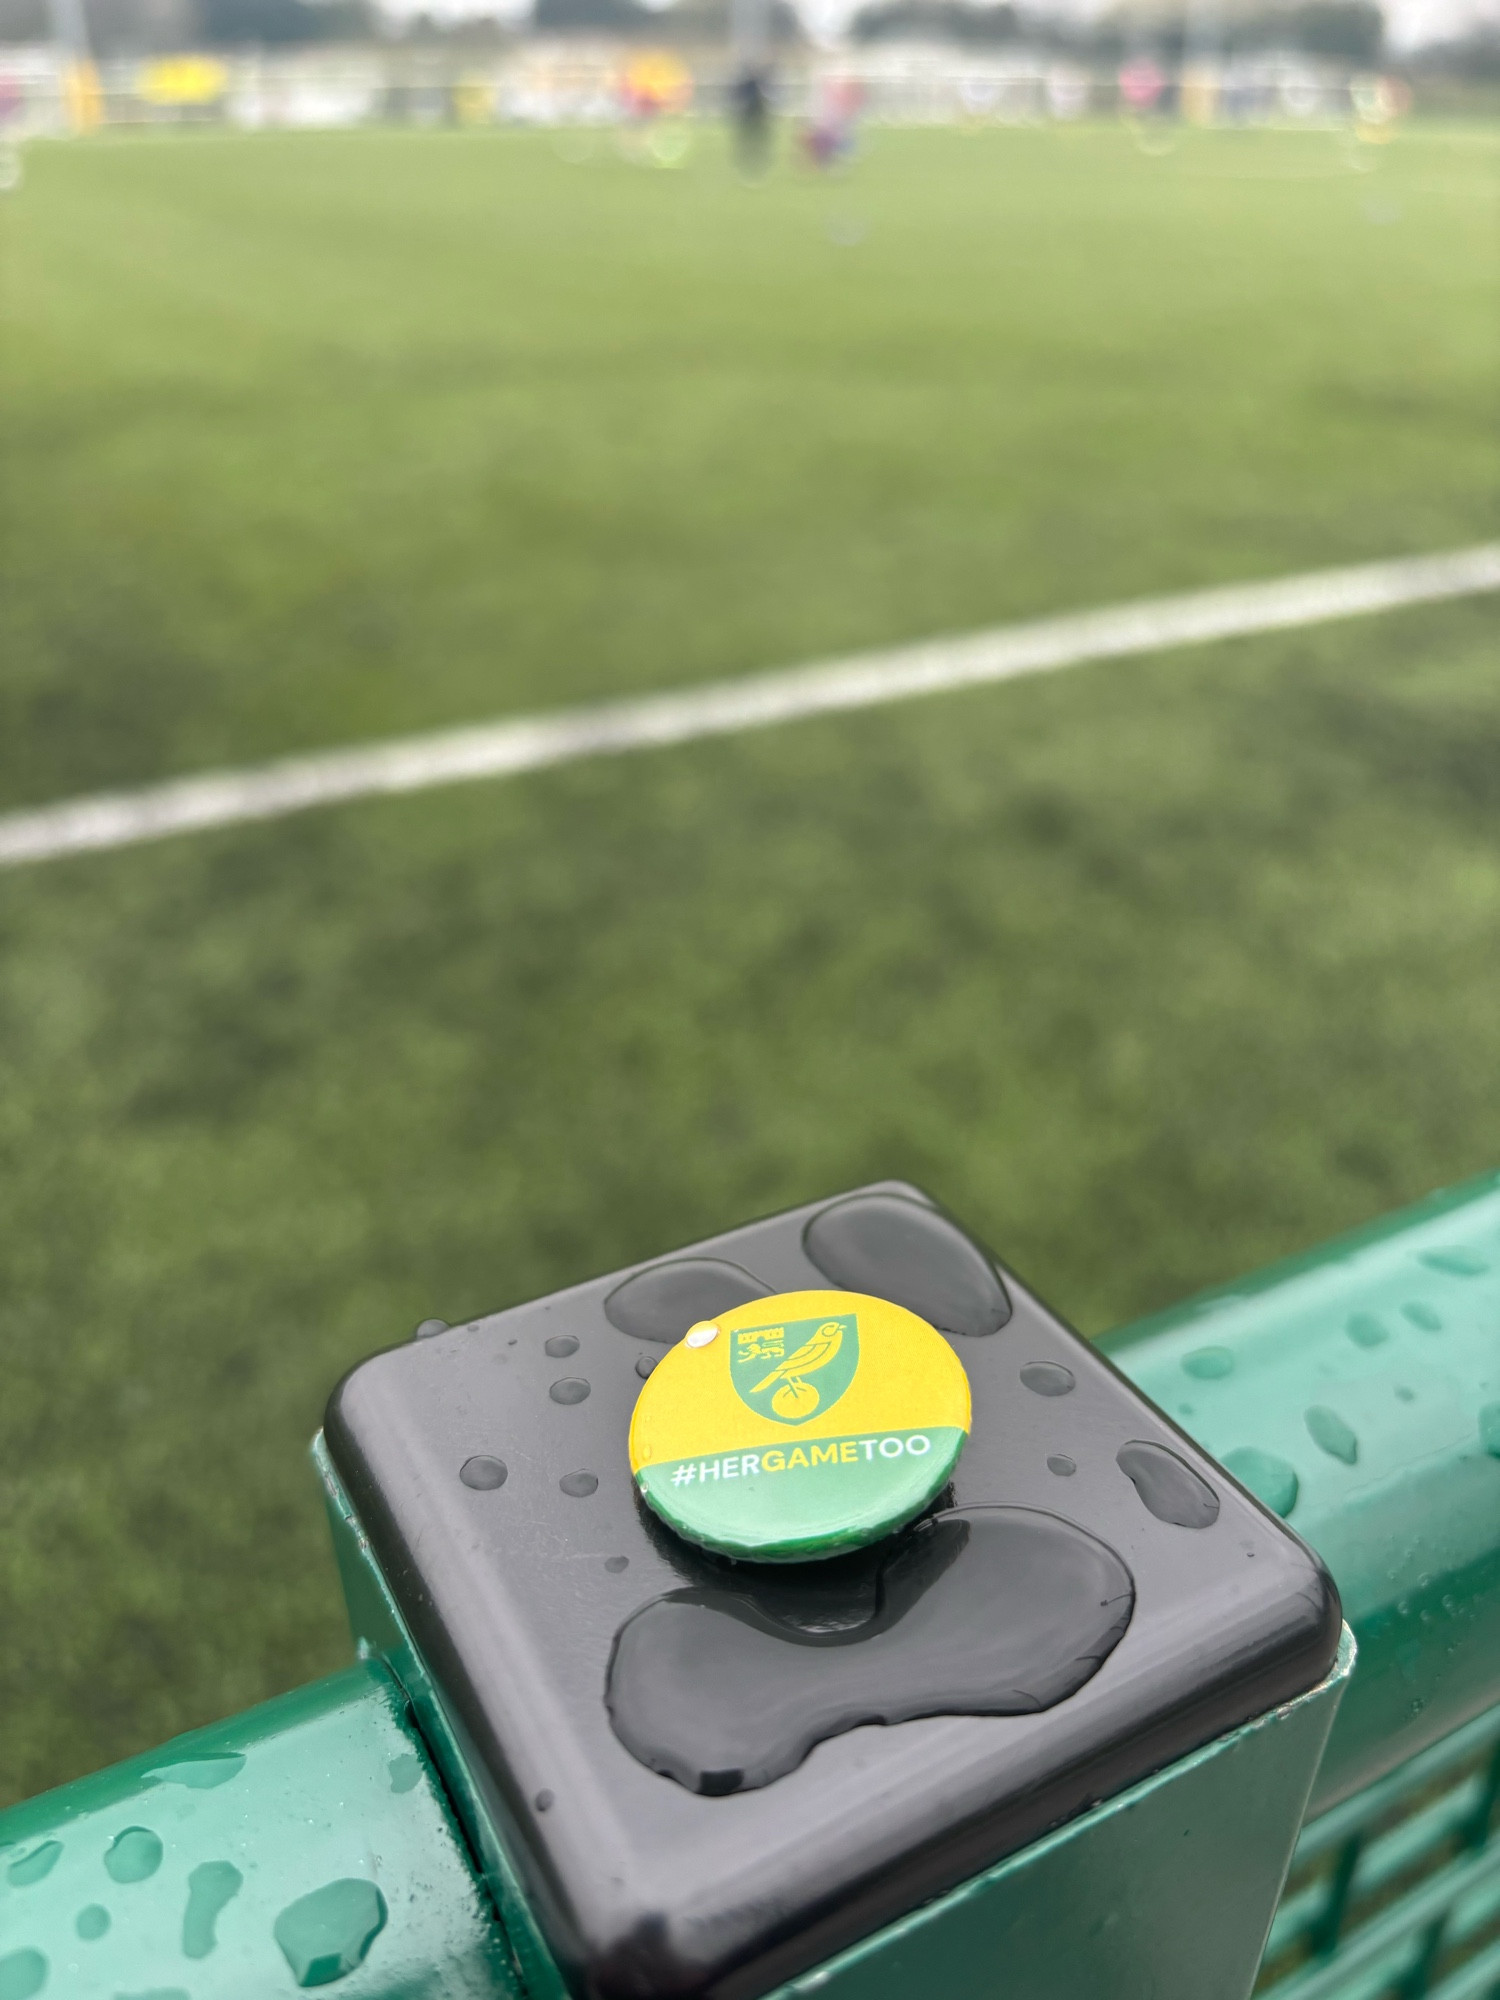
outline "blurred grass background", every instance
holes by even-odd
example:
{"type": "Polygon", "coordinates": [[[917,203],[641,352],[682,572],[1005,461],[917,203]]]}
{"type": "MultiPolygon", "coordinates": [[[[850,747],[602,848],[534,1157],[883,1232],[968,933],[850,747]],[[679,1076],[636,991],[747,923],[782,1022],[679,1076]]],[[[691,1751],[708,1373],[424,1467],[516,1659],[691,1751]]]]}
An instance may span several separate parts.
{"type": "MultiPolygon", "coordinates": [[[[1500,1160],[1500,710],[1493,602],[1480,601],[1127,663],[717,743],[15,872],[0,878],[0,1604],[0,1797],[34,1790],[340,1664],[348,1647],[304,1444],[341,1369],[429,1314],[463,1318],[861,1178],[904,1173],[932,1188],[1086,1330],[1098,1330],[1500,1160]]],[[[287,750],[671,684],[1129,595],[1463,543],[1493,535],[1500,376],[1499,133],[1419,127],[1374,152],[1330,134],[1193,133],[1160,158],[1103,129],[879,134],[852,178],[738,185],[713,144],[674,174],[559,157],[548,135],[365,133],[35,146],[23,190],[5,202],[0,800],[14,804],[287,750]]]]}

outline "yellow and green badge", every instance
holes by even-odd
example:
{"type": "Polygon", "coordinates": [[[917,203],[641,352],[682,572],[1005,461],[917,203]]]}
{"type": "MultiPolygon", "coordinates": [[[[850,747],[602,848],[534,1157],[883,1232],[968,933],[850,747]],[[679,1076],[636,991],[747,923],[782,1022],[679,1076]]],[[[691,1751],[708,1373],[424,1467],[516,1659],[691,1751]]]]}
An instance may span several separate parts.
{"type": "Polygon", "coordinates": [[[972,1410],[966,1373],[946,1340],[916,1314],[887,1301],[843,1291],[809,1290],[759,1299],[692,1327],[651,1373],[637,1401],[628,1440],[632,1470],[647,1505],[683,1537],[730,1556],[763,1561],[800,1561],[835,1555],[882,1537],[920,1512],[947,1483],[969,1430],[972,1410]]]}

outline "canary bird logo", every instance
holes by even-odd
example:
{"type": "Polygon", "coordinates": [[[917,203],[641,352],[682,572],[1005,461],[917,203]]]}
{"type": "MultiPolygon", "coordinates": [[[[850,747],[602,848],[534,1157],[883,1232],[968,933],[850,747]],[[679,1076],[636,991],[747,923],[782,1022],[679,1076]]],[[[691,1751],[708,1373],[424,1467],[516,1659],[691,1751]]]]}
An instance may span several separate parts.
{"type": "Polygon", "coordinates": [[[777,1385],[771,1399],[773,1410],[785,1419],[796,1420],[816,1412],[821,1402],[820,1390],[803,1378],[824,1367],[836,1357],[843,1343],[843,1328],[837,1319],[826,1322],[790,1356],[755,1386],[753,1393],[759,1394],[777,1385]]]}
{"type": "Polygon", "coordinates": [[[742,1329],[735,1334],[730,1371],[738,1394],[757,1412],[790,1424],[800,1424],[832,1406],[846,1390],[855,1373],[859,1354],[856,1315],[845,1314],[769,1327],[742,1329]]]}

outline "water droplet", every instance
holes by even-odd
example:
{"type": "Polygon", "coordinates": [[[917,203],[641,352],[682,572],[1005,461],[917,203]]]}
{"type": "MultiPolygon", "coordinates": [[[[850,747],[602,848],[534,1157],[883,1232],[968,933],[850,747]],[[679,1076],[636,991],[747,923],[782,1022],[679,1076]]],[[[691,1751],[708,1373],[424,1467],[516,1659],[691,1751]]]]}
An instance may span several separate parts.
{"type": "Polygon", "coordinates": [[[1028,1390],[1045,1397],[1061,1397],[1071,1392],[1075,1385],[1075,1377],[1069,1369],[1058,1363],[1042,1361],[1026,1363],[1020,1370],[1020,1380],[1028,1390]]]}
{"type": "Polygon", "coordinates": [[[1210,1346],[1195,1351],[1184,1357],[1182,1366],[1189,1375],[1202,1380],[1217,1380],[1229,1376],[1234,1370],[1234,1355],[1228,1348],[1210,1346]]]}
{"type": "Polygon", "coordinates": [[[1385,1342],[1389,1338],[1388,1331],[1379,1318],[1370,1313],[1356,1313],[1349,1318],[1346,1324],[1347,1335],[1356,1345],[1366,1348],[1372,1348],[1385,1342]]]}
{"type": "Polygon", "coordinates": [[[87,1941],[95,1941],[104,1936],[110,1928],[110,1914],[103,1905],[95,1903],[86,1906],[79,1911],[75,1921],[75,1929],[80,1939],[87,1941]]]}
{"type": "Polygon", "coordinates": [[[1424,1301],[1412,1301],[1403,1305],[1402,1309],[1403,1314],[1412,1324],[1425,1331],[1437,1331],[1443,1328],[1442,1318],[1432,1306],[1424,1301]]]}
{"type": "Polygon", "coordinates": [[[449,1323],[439,1318],[428,1318],[419,1323],[414,1332],[413,1338],[419,1340],[435,1337],[449,1330],[449,1323]]]}
{"type": "Polygon", "coordinates": [[[622,1555],[614,1555],[605,1559],[604,1566],[607,1572],[614,1574],[622,1573],[628,1566],[629,1558],[622,1555]]]}
{"type": "Polygon", "coordinates": [[[556,1335],[547,1339],[544,1344],[544,1352],[550,1359],[566,1359],[578,1352],[580,1343],[577,1337],[570,1335],[556,1335]]]}
{"type": "Polygon", "coordinates": [[[1295,1469],[1284,1459],[1274,1454],[1251,1447],[1243,1447],[1225,1454],[1222,1461],[1227,1470],[1274,1512],[1284,1518],[1292,1512],[1299,1494],[1299,1480],[1295,1469]]]}
{"type": "Polygon", "coordinates": [[[635,1366],[635,1372],[643,1380],[648,1378],[656,1367],[659,1357],[643,1352],[636,1357],[635,1366]]]}
{"type": "Polygon", "coordinates": [[[735,1265],[712,1258],[683,1258],[638,1272],[618,1286],[604,1302],[605,1317],[619,1330],[638,1339],[675,1344],[688,1326],[770,1294],[770,1288],[735,1265]]]}
{"type": "Polygon", "coordinates": [[[122,1831],[111,1844],[104,1857],[104,1865],[111,1878],[122,1884],[131,1884],[146,1880],[156,1873],[164,1856],[162,1842],[153,1831],[135,1825],[122,1831]]]}
{"type": "Polygon", "coordinates": [[[555,1802],[555,1795],[551,1790],[543,1789],[536,1793],[534,1803],[538,1812],[547,1812],[555,1802]]]}
{"type": "Polygon", "coordinates": [[[48,1962],[42,1953],[33,1949],[23,1949],[0,1956],[0,2000],[28,2000],[40,1991],[47,1978],[48,1962]]]}
{"type": "Polygon", "coordinates": [[[477,1491],[491,1491],[503,1486],[508,1476],[508,1468],[503,1460],[489,1455],[477,1455],[466,1460],[460,1469],[460,1480],[468,1487],[477,1491]]]}
{"type": "Polygon", "coordinates": [[[1076,1462],[1067,1454],[1056,1454],[1048,1457],[1047,1464],[1050,1471],[1059,1477],[1069,1477],[1077,1472],[1076,1462]]]}
{"type": "Polygon", "coordinates": [[[1305,1411],[1305,1423],[1309,1433],[1323,1451],[1349,1465],[1355,1464],[1358,1456],[1358,1442],[1355,1434],[1346,1422],[1327,1406],[1314,1405],[1305,1411]]]}
{"type": "Polygon", "coordinates": [[[820,1211],[804,1229],[804,1248],[811,1261],[836,1287],[884,1298],[909,1309],[947,1334],[978,1337],[995,1333],[1011,1318],[1011,1304],[990,1257],[953,1222],[934,1208],[894,1193],[851,1196],[820,1211]]]}
{"type": "Polygon", "coordinates": [[[403,1753],[389,1760],[388,1767],[391,1792],[403,1795],[415,1788],[421,1778],[421,1762],[415,1754],[403,1753]]]}
{"type": "MultiPolygon", "coordinates": [[[[615,1733],[638,1760],[699,1794],[713,1796],[766,1785],[798,1766],[816,1743],[859,1725],[937,1715],[1036,1713],[1068,1698],[1097,1671],[1127,1629],[1135,1601],[1130,1573],[1112,1550],[1080,1529],[1048,1513],[1006,1508],[976,1508],[939,1515],[881,1545],[855,1567],[878,1583],[877,1609],[833,1644],[806,1624],[807,1601],[795,1623],[787,1599],[800,1594],[812,1604],[831,1587],[818,1576],[758,1579],[738,1572],[731,1586],[690,1588],[662,1596],[627,1619],[617,1636],[605,1698],[615,1733]]],[[[789,1565],[817,1573],[830,1564],[789,1565]]]]}
{"type": "Polygon", "coordinates": [[[215,1925],[224,1908],[240,1890],[243,1880],[241,1872],[226,1860],[201,1863],[193,1869],[188,1878],[189,1896],[182,1927],[182,1948],[184,1955],[192,1959],[206,1958],[216,1946],[215,1925]]]}
{"type": "Polygon", "coordinates": [[[684,1336],[684,1344],[691,1349],[702,1349],[717,1339],[720,1329],[715,1322],[693,1325],[684,1336]]]}
{"type": "Polygon", "coordinates": [[[179,1785],[192,1790],[209,1790],[231,1781],[243,1770],[246,1760],[240,1752],[189,1758],[177,1763],[157,1768],[148,1774],[147,1783],[179,1785]]]}
{"type": "Polygon", "coordinates": [[[1431,1268],[1457,1276],[1477,1276],[1486,1273],[1490,1267],[1486,1259],[1473,1250],[1455,1246],[1422,1253],[1420,1261],[1431,1268]]]}
{"type": "Polygon", "coordinates": [[[590,1384],[584,1378],[561,1378],[550,1385],[549,1396],[555,1403],[566,1406],[576,1405],[587,1399],[590,1393],[590,1384]]]}
{"type": "Polygon", "coordinates": [[[387,1905],[377,1886],[367,1880],[348,1878],[332,1882],[285,1907],[274,1921],[273,1934],[298,1985],[304,1989],[329,1984],[347,1975],[361,1965],[387,1919],[387,1905]]]}
{"type": "Polygon", "coordinates": [[[1188,1464],[1167,1448],[1150,1442],[1133,1441],[1123,1446],[1116,1455],[1116,1463],[1132,1482],[1144,1506],[1155,1518],[1174,1526],[1198,1530],[1210,1527],[1219,1515],[1219,1499],[1210,1486],[1188,1464]]]}
{"type": "Polygon", "coordinates": [[[19,1887],[30,1886],[41,1881],[50,1873],[62,1854],[62,1845],[57,1841],[48,1839],[10,1863],[7,1872],[8,1882],[19,1887]]]}
{"type": "Polygon", "coordinates": [[[1491,1403],[1481,1408],[1478,1419],[1480,1443],[1485,1452],[1500,1459],[1500,1403],[1491,1403]]]}
{"type": "Polygon", "coordinates": [[[564,1475],[559,1482],[561,1491],[570,1497],[589,1497],[598,1489],[598,1477],[589,1471],[581,1470],[564,1475]]]}

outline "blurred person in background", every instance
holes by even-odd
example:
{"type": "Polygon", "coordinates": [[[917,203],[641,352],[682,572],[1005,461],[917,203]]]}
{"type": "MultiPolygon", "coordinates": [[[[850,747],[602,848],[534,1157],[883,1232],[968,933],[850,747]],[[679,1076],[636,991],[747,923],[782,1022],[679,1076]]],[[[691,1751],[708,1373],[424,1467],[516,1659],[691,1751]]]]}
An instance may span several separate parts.
{"type": "Polygon", "coordinates": [[[821,169],[831,169],[852,158],[856,148],[858,115],[863,103],[863,90],[858,78],[824,78],[818,86],[815,113],[803,129],[801,136],[804,151],[810,164],[821,169]]]}
{"type": "Polygon", "coordinates": [[[731,84],[729,99],[736,160],[742,173],[749,178],[761,178],[769,163],[771,144],[771,106],[769,73],[761,64],[746,64],[731,84]]]}

